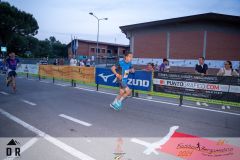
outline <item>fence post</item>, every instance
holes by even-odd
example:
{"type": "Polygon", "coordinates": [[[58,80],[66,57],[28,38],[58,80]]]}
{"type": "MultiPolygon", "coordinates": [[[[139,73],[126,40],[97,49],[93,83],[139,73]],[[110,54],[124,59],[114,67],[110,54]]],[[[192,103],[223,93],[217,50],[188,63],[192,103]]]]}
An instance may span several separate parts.
{"type": "Polygon", "coordinates": [[[71,86],[73,87],[74,86],[73,82],[73,78],[71,81],[71,86]]]}
{"type": "MultiPolygon", "coordinates": [[[[132,92],[132,97],[135,97],[135,89],[133,88],[135,88],[133,84],[132,87],[133,85],[132,92]]],[[[135,79],[135,72],[131,74],[133,74],[133,79],[135,79]]]]}
{"type": "Polygon", "coordinates": [[[97,92],[99,89],[99,84],[97,82],[97,87],[96,85],[97,88],[97,92]]]}
{"type": "Polygon", "coordinates": [[[132,92],[132,97],[135,97],[135,94],[134,96],[135,92],[133,87],[132,92]]]}
{"type": "Polygon", "coordinates": [[[139,97],[139,92],[135,92],[135,97],[139,97]]]}
{"type": "Polygon", "coordinates": [[[73,82],[74,87],[76,87],[76,82],[77,81],[73,80],[74,84],[73,82]]]}
{"type": "Polygon", "coordinates": [[[53,83],[55,83],[55,78],[53,76],[53,83]]]}
{"type": "Polygon", "coordinates": [[[41,79],[40,74],[38,74],[39,76],[39,82],[41,79]]]}
{"type": "Polygon", "coordinates": [[[27,80],[29,77],[29,75],[27,71],[27,80]]]}
{"type": "Polygon", "coordinates": [[[183,96],[184,95],[180,94],[179,101],[179,106],[182,106],[183,102],[183,96]]]}

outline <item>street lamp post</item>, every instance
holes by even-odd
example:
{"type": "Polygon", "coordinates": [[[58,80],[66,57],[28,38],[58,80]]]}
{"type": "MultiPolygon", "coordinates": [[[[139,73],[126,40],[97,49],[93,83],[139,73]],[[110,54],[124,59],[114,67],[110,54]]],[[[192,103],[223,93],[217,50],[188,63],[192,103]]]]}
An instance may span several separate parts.
{"type": "Polygon", "coordinates": [[[97,45],[95,59],[95,61],[97,57],[98,59],[98,55],[99,41],[99,26],[100,28],[99,24],[101,20],[108,20],[108,18],[99,18],[91,12],[89,14],[96,18],[98,23],[96,24],[98,24],[97,37],[97,45]]]}

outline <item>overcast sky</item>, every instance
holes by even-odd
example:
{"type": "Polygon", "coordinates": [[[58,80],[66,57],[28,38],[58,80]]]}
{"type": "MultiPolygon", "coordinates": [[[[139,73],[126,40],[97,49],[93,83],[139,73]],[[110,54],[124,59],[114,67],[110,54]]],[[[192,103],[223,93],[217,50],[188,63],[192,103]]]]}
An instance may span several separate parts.
{"type": "Polygon", "coordinates": [[[92,16],[88,14],[92,12],[100,18],[110,18],[106,21],[100,21],[100,41],[125,44],[128,44],[129,42],[119,28],[119,26],[165,19],[191,15],[212,12],[234,15],[240,16],[240,0],[162,0],[4,0],[20,9],[32,14],[38,22],[39,26],[39,33],[35,36],[40,39],[44,39],[49,37],[54,36],[63,43],[69,43],[71,40],[71,35],[75,36],[80,39],[92,40],[96,40],[97,30],[97,20],[92,16]]]}

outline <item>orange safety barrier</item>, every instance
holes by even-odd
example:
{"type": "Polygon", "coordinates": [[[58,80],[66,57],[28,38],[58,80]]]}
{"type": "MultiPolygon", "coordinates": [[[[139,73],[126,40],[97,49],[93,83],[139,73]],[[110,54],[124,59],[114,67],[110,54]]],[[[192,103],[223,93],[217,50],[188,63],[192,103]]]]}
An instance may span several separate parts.
{"type": "Polygon", "coordinates": [[[62,79],[70,80],[74,79],[72,77],[72,67],[70,66],[60,66],[60,70],[62,73],[62,79]]]}
{"type": "Polygon", "coordinates": [[[72,68],[72,79],[75,80],[76,80],[88,83],[94,83],[95,81],[95,68],[93,67],[85,67],[75,66],[70,68],[72,68]]]}
{"type": "Polygon", "coordinates": [[[39,74],[40,76],[44,76],[56,78],[68,80],[74,80],[83,82],[88,83],[94,83],[95,81],[95,68],[93,67],[89,67],[71,66],[64,66],[46,65],[40,65],[39,68],[39,74]]]}
{"type": "Polygon", "coordinates": [[[52,70],[51,66],[47,65],[39,65],[39,75],[42,76],[52,77],[52,70]]]}
{"type": "Polygon", "coordinates": [[[51,78],[52,77],[57,78],[61,78],[62,76],[61,70],[59,66],[52,66],[54,65],[51,66],[52,72],[51,78]]]}

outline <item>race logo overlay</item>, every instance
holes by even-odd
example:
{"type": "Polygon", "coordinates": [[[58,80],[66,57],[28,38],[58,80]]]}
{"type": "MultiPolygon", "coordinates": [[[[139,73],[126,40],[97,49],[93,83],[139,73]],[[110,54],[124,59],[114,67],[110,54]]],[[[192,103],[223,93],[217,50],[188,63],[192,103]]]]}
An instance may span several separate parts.
{"type": "Polygon", "coordinates": [[[16,158],[20,157],[20,153],[21,153],[19,145],[21,144],[16,140],[12,139],[8,142],[6,149],[6,154],[7,158],[16,158]]]}

